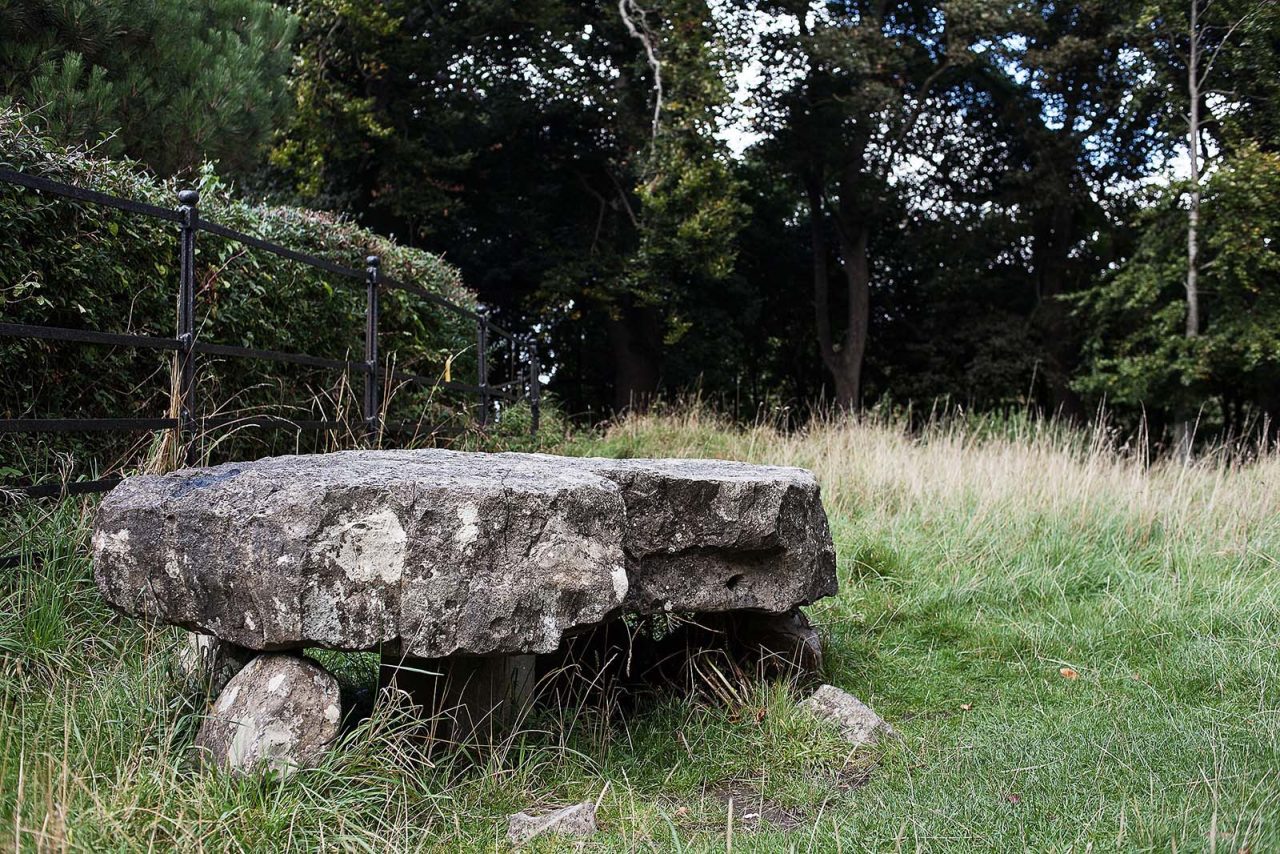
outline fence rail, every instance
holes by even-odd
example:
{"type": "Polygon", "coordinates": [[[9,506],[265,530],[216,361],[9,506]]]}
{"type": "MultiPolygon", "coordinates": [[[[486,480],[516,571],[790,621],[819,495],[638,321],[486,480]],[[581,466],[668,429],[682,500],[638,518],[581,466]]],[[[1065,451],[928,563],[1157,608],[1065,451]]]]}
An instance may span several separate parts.
{"type": "MultiPolygon", "coordinates": [[[[32,190],[176,223],[179,255],[175,338],[0,321],[0,338],[32,339],[170,351],[176,353],[171,366],[171,416],[148,418],[0,418],[0,434],[27,433],[173,431],[187,465],[196,463],[198,433],[222,427],[287,427],[297,430],[337,430],[353,426],[341,420],[297,420],[275,415],[203,416],[195,414],[196,354],[294,364],[359,374],[363,377],[361,416],[366,437],[395,433],[422,433],[425,420],[383,421],[382,388],[385,381],[423,385],[477,398],[477,421],[483,426],[491,420],[494,402],[530,402],[533,435],[539,427],[540,371],[536,344],[498,326],[481,313],[456,304],[413,283],[397,281],[383,275],[378,255],[364,257],[362,268],[349,267],[229,228],[199,215],[199,194],[193,190],[180,191],[175,209],[122,198],[22,172],[0,169],[0,181],[32,190]],[[197,296],[195,284],[196,240],[201,231],[341,277],[363,282],[366,294],[363,360],[342,359],[200,341],[196,328],[197,296]],[[403,291],[476,324],[477,372],[476,383],[449,381],[383,367],[378,338],[381,294],[387,290],[403,291]],[[488,349],[496,338],[507,342],[514,376],[506,382],[490,383],[488,349]]],[[[4,491],[35,498],[107,491],[120,481],[113,476],[88,481],[8,487],[4,491]]],[[[433,434],[444,425],[428,427],[433,434]]]]}

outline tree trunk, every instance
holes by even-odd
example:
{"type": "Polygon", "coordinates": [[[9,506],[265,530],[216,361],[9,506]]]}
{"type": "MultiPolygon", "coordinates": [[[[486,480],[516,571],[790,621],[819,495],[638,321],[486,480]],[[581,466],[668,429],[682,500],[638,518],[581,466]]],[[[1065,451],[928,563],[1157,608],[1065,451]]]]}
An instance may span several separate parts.
{"type": "MultiPolygon", "coordinates": [[[[1200,304],[1198,282],[1199,227],[1201,198],[1199,145],[1200,123],[1200,79],[1199,0],[1190,0],[1189,52],[1187,69],[1189,105],[1188,124],[1188,150],[1190,170],[1190,184],[1187,232],[1186,309],[1185,337],[1192,340],[1200,334],[1200,304]]],[[[1194,434],[1188,407],[1183,404],[1175,428],[1176,453],[1186,462],[1192,458],[1194,434]]]]}
{"type": "Polygon", "coordinates": [[[608,326],[614,365],[614,408],[616,412],[634,411],[645,412],[652,403],[659,384],[661,357],[661,326],[656,308],[649,306],[636,306],[628,302],[617,308],[616,315],[609,319],[608,326]]]}
{"type": "Polygon", "coordinates": [[[836,374],[837,402],[842,408],[859,408],[861,401],[861,376],[869,331],[869,309],[870,305],[869,266],[867,248],[869,236],[867,227],[860,223],[851,237],[841,230],[841,255],[846,281],[848,302],[847,329],[844,344],[839,355],[842,370],[836,374]]]}
{"type": "Polygon", "coordinates": [[[1189,122],[1188,129],[1188,150],[1190,165],[1190,201],[1188,214],[1186,291],[1187,305],[1185,334],[1187,338],[1196,338],[1200,332],[1200,313],[1198,279],[1198,239],[1201,199],[1199,146],[1200,123],[1199,58],[1198,8],[1199,0],[1191,0],[1190,59],[1188,65],[1189,122]]]}
{"type": "Polygon", "coordinates": [[[1079,396],[1069,385],[1079,351],[1070,311],[1060,298],[1068,289],[1067,272],[1073,235],[1076,229],[1076,212],[1071,203],[1069,190],[1055,187],[1051,192],[1056,200],[1037,213],[1034,226],[1032,262],[1037,290],[1037,302],[1032,323],[1041,336],[1046,363],[1042,372],[1048,393],[1048,402],[1052,415],[1077,423],[1083,418],[1083,406],[1079,396]]]}
{"type": "Polygon", "coordinates": [[[842,410],[854,410],[860,405],[861,374],[868,333],[869,291],[869,267],[867,257],[867,229],[860,225],[852,240],[841,230],[841,265],[845,274],[848,303],[846,326],[842,341],[837,343],[831,324],[830,287],[828,260],[829,254],[821,178],[815,175],[806,176],[806,188],[810,211],[813,262],[814,306],[820,353],[824,365],[832,376],[835,388],[835,405],[842,410]]]}

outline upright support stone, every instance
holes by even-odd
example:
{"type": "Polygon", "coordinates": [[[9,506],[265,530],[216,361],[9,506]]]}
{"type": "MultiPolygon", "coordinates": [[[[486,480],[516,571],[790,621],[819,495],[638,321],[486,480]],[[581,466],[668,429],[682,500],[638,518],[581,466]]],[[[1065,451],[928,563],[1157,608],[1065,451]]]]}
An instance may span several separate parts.
{"type": "Polygon", "coordinates": [[[746,648],[755,650],[760,663],[786,669],[790,668],[801,674],[818,673],[822,668],[823,660],[821,640],[803,612],[798,607],[781,614],[745,611],[729,613],[730,628],[735,641],[746,648]]]}
{"type": "Polygon", "coordinates": [[[532,698],[534,682],[534,655],[453,656],[433,659],[406,659],[389,650],[384,650],[379,675],[379,689],[390,692],[403,692],[415,706],[421,707],[424,715],[436,719],[438,737],[457,742],[492,742],[516,726],[532,698]]]}
{"type": "Polygon", "coordinates": [[[319,763],[338,735],[341,718],[340,692],[337,681],[316,662],[291,655],[271,654],[258,656],[228,682],[196,736],[195,745],[209,763],[234,773],[249,774],[263,766],[284,774],[319,763]]]}
{"type": "Polygon", "coordinates": [[[211,694],[219,694],[229,681],[249,663],[257,653],[207,634],[188,631],[179,645],[177,667],[182,676],[192,683],[197,684],[211,694]]]}

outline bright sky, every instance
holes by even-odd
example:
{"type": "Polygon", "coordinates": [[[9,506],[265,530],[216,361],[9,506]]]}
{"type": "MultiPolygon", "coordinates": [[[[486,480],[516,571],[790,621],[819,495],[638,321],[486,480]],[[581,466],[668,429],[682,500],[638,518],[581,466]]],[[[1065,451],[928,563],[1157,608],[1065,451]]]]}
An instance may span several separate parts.
{"type": "MultiPolygon", "coordinates": [[[[738,70],[733,97],[734,105],[729,121],[723,125],[717,136],[725,141],[735,156],[740,156],[747,148],[761,140],[761,135],[752,128],[752,111],[748,103],[753,91],[763,80],[764,68],[760,51],[760,38],[766,34],[778,32],[796,32],[798,28],[797,22],[790,16],[773,15],[759,10],[752,10],[751,15],[748,61],[738,70]]],[[[715,16],[722,20],[742,13],[734,9],[729,0],[712,0],[711,7],[715,16]]]]}

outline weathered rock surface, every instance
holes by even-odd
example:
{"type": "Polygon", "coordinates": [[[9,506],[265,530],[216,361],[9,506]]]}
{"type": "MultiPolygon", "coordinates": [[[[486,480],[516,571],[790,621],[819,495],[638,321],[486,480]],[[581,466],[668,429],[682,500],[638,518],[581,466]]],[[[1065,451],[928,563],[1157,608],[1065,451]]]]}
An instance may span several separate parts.
{"type": "Polygon", "coordinates": [[[229,681],[197,734],[195,746],[202,751],[205,760],[233,772],[248,773],[260,770],[262,766],[284,773],[313,765],[322,757],[338,734],[341,712],[338,682],[320,666],[306,659],[287,655],[259,655],[229,681]]]}
{"type": "Polygon", "coordinates": [[[379,690],[400,695],[432,717],[437,737],[456,742],[493,743],[498,735],[505,734],[521,720],[534,695],[534,655],[465,656],[457,655],[439,659],[403,659],[396,656],[384,656],[379,667],[379,690]]]}
{"type": "Polygon", "coordinates": [[[756,647],[762,660],[775,659],[778,664],[807,673],[816,673],[822,669],[823,655],[821,640],[804,613],[797,608],[784,614],[745,612],[735,615],[733,630],[736,641],[756,647]]]}
{"type": "Polygon", "coordinates": [[[183,677],[212,694],[220,693],[228,682],[256,656],[253,652],[206,634],[188,632],[182,642],[178,652],[177,667],[183,677]]]}
{"type": "Polygon", "coordinates": [[[816,482],[806,470],[698,460],[616,460],[422,450],[418,451],[356,451],[324,455],[281,457],[126,480],[107,497],[100,510],[94,544],[96,581],[108,601],[122,611],[203,631],[252,650],[276,650],[312,646],[369,650],[390,644],[410,658],[555,651],[565,634],[627,612],[756,610],[780,613],[836,592],[834,550],[816,482]]]}
{"type": "Polygon", "coordinates": [[[885,738],[896,738],[898,734],[892,726],[871,709],[854,696],[832,685],[822,685],[812,696],[801,703],[800,707],[808,710],[819,718],[830,722],[838,728],[845,739],[855,746],[873,745],[885,738]]]}
{"type": "Polygon", "coordinates": [[[597,832],[595,803],[589,801],[559,809],[537,816],[522,812],[509,816],[508,841],[515,845],[521,845],[537,836],[549,833],[556,833],[573,836],[589,836],[597,832]]]}
{"type": "Polygon", "coordinates": [[[750,609],[781,613],[836,592],[834,549],[816,481],[808,470],[711,460],[625,460],[531,455],[553,466],[568,466],[591,472],[619,485],[625,509],[623,544],[628,560],[628,610],[646,614],[664,610],[707,612],[750,609]]]}

